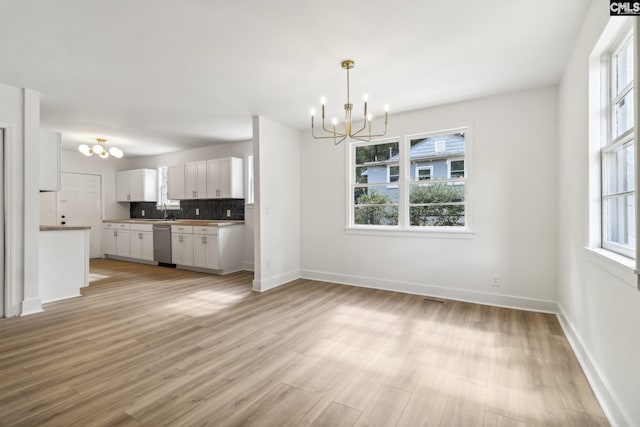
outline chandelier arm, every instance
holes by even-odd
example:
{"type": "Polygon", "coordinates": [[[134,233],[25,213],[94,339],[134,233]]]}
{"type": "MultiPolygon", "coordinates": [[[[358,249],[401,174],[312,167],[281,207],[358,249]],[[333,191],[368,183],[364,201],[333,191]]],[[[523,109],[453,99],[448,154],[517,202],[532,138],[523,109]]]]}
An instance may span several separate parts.
{"type": "Polygon", "coordinates": [[[366,129],[367,125],[366,117],[364,123],[363,127],[354,133],[350,134],[353,136],[356,136],[366,129]]]}
{"type": "Polygon", "coordinates": [[[346,135],[344,136],[339,140],[337,141],[334,140],[334,145],[337,145],[344,141],[347,137],[346,135]]]}
{"type": "Polygon", "coordinates": [[[333,135],[342,137],[343,136],[348,136],[344,133],[334,131],[336,130],[332,130],[326,129],[325,122],[325,121],[323,117],[322,124],[322,130],[328,133],[333,135]]]}

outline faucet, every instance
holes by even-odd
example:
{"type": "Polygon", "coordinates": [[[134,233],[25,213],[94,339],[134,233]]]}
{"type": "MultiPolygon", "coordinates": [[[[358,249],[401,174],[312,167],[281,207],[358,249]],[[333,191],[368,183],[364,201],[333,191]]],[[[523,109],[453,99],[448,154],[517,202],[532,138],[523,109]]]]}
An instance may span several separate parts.
{"type": "Polygon", "coordinates": [[[162,207],[163,217],[165,221],[167,220],[168,216],[167,212],[166,203],[162,203],[162,207]]]}

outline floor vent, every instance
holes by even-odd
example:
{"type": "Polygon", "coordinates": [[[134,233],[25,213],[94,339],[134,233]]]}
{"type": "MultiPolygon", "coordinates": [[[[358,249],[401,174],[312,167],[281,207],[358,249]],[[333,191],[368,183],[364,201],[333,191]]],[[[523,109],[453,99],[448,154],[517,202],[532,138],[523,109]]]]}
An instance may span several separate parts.
{"type": "Polygon", "coordinates": [[[432,298],[426,297],[424,299],[425,302],[436,303],[443,304],[446,302],[443,300],[436,299],[432,298]]]}

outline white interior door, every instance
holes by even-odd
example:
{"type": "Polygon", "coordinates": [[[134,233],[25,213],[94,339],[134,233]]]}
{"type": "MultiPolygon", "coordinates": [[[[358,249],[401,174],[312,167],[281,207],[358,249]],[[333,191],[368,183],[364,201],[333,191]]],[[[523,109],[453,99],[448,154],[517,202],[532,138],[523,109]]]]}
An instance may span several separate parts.
{"type": "Polygon", "coordinates": [[[101,205],[101,176],[97,175],[63,172],[61,175],[61,190],[58,194],[58,207],[57,211],[58,217],[58,224],[64,224],[70,226],[91,226],[90,239],[90,258],[101,258],[102,230],[101,205]]]}
{"type": "Polygon", "coordinates": [[[4,133],[2,129],[0,129],[0,189],[3,189],[0,193],[0,317],[5,317],[5,281],[4,262],[5,258],[4,247],[5,247],[4,240],[4,231],[5,227],[4,214],[4,137],[3,139],[4,133]]]}

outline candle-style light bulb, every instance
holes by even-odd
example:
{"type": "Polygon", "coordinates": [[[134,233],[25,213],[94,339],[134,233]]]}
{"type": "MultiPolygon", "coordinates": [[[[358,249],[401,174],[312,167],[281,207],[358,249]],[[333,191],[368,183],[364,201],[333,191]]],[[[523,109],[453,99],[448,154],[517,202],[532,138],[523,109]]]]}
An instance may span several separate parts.
{"type": "Polygon", "coordinates": [[[385,112],[388,112],[389,110],[389,105],[387,104],[385,104],[384,109],[385,112]]]}
{"type": "Polygon", "coordinates": [[[313,118],[315,116],[315,112],[316,112],[314,108],[311,108],[310,110],[310,114],[313,118]]]}
{"type": "Polygon", "coordinates": [[[370,114],[368,114],[367,118],[368,122],[371,122],[372,120],[372,115],[370,114]]]}
{"type": "Polygon", "coordinates": [[[326,99],[323,95],[323,97],[321,97],[320,102],[322,106],[323,104],[323,107],[326,103],[326,99]]]}
{"type": "Polygon", "coordinates": [[[333,126],[336,126],[338,122],[337,120],[338,119],[334,117],[333,119],[332,117],[332,122],[333,126]]]}
{"type": "Polygon", "coordinates": [[[364,103],[365,102],[369,101],[368,100],[368,94],[365,93],[363,96],[364,103]]]}

